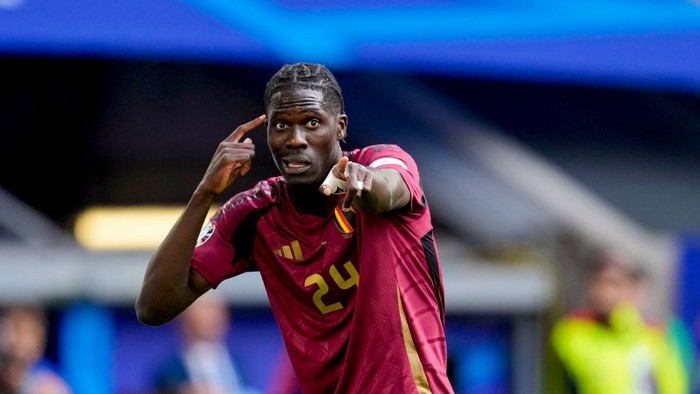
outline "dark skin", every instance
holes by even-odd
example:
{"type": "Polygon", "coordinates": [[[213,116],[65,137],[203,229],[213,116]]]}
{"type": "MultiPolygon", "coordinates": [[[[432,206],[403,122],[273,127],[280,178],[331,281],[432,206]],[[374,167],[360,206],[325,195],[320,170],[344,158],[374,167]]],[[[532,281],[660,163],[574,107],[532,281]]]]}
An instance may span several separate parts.
{"type": "Polygon", "coordinates": [[[320,99],[321,93],[314,90],[304,90],[300,91],[281,91],[272,97],[267,126],[268,145],[278,169],[288,182],[290,195],[296,208],[301,212],[325,217],[335,204],[335,198],[329,198],[318,192],[319,187],[329,171],[342,157],[342,151],[339,142],[345,136],[348,120],[346,115],[337,115],[324,111],[320,99]]]}
{"type": "Polygon", "coordinates": [[[140,321],[149,325],[161,325],[173,319],[201,295],[212,288],[202,275],[189,266],[199,232],[216,197],[234,183],[237,178],[249,172],[256,149],[250,138],[242,138],[248,133],[265,124],[269,149],[281,173],[287,181],[289,193],[296,209],[303,213],[325,217],[330,215],[337,202],[331,186],[323,183],[330,172],[336,178],[347,182],[346,196],[342,202],[343,210],[353,206],[360,211],[379,214],[404,207],[410,202],[410,192],[400,174],[392,169],[377,169],[350,162],[342,154],[340,143],[345,136],[348,122],[347,115],[325,110],[322,91],[309,89],[294,88],[274,94],[266,113],[238,127],[218,147],[205,173],[182,214],[149,262],[136,305],[136,312],[140,321]]]}

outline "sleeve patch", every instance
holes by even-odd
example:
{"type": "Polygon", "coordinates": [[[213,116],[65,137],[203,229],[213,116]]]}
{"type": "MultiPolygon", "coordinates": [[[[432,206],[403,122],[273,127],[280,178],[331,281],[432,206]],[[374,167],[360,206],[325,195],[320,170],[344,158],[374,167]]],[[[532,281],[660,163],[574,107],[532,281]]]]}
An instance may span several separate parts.
{"type": "Polygon", "coordinates": [[[211,236],[214,232],[215,230],[215,226],[214,221],[209,221],[205,227],[203,227],[199,235],[196,245],[196,247],[198,247],[204,244],[211,236]]]}

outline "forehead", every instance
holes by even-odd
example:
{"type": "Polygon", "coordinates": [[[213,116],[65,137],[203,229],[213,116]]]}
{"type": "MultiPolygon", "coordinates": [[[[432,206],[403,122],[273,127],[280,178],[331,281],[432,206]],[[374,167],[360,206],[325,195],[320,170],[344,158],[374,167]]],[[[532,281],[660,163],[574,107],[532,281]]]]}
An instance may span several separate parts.
{"type": "Polygon", "coordinates": [[[319,111],[323,110],[324,93],[319,90],[304,88],[292,88],[278,91],[271,96],[269,111],[272,113],[302,111],[310,110],[319,111]]]}

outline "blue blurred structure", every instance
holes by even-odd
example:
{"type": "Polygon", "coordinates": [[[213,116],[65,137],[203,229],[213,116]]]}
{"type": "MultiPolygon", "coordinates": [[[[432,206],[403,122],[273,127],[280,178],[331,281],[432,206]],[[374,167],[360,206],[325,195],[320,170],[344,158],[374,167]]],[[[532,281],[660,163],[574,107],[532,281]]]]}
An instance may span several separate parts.
{"type": "Polygon", "coordinates": [[[137,1],[102,0],[96,1],[4,0],[0,5],[0,55],[73,56],[184,60],[268,65],[303,60],[322,62],[337,70],[385,70],[553,81],[689,91],[700,90],[700,5],[687,0],[552,1],[543,0],[455,1],[335,1],[321,2],[282,0],[159,0],[137,1]]]}
{"type": "Polygon", "coordinates": [[[96,394],[108,394],[113,393],[113,360],[115,329],[114,318],[112,313],[108,307],[88,302],[79,302],[65,308],[60,324],[59,337],[59,354],[66,377],[75,394],[85,393],[96,394]]]}
{"type": "Polygon", "coordinates": [[[450,357],[453,370],[451,380],[456,393],[507,394],[515,391],[512,378],[513,356],[511,351],[513,344],[512,327],[507,319],[497,318],[471,319],[457,316],[450,319],[447,329],[450,357]]]}
{"type": "Polygon", "coordinates": [[[694,358],[690,364],[690,379],[691,393],[696,394],[700,393],[700,365],[697,359],[700,352],[700,289],[697,284],[700,280],[700,233],[696,232],[682,235],[678,245],[681,263],[677,275],[678,286],[677,291],[677,307],[679,318],[691,334],[691,343],[683,343],[691,349],[683,349],[694,358]]]}

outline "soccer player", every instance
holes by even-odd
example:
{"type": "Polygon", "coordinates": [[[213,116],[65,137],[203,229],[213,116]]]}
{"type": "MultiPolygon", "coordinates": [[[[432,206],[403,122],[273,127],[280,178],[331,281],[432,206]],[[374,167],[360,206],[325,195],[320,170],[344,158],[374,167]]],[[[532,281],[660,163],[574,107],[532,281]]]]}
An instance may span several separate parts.
{"type": "Polygon", "coordinates": [[[324,65],[301,63],[283,66],[267,83],[264,98],[265,114],[238,127],[219,146],[179,220],[153,256],[146,271],[135,311],[143,324],[158,325],[168,322],[196,299],[225,280],[248,271],[259,271],[303,393],[453,393],[446,374],[445,308],[440,261],[434,237],[429,207],[421,186],[418,168],[409,154],[396,145],[386,144],[345,151],[340,147],[349,126],[340,87],[331,72],[324,65]],[[231,197],[203,227],[207,212],[216,197],[250,170],[256,147],[244,135],[265,124],[268,146],[281,175],[260,181],[256,186],[231,197]]]}

